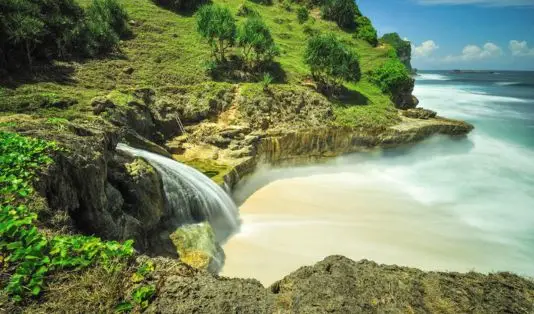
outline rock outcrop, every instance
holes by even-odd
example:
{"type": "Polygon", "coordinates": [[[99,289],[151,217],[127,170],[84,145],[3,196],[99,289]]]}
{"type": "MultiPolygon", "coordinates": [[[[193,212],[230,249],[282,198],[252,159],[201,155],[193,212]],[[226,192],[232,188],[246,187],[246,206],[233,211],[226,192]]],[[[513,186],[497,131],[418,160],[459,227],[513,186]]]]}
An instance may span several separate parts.
{"type": "Polygon", "coordinates": [[[266,289],[257,280],[221,278],[181,266],[172,261],[160,258],[155,259],[156,267],[152,280],[159,283],[158,295],[148,309],[149,313],[349,313],[465,313],[469,312],[488,313],[532,313],[534,309],[534,282],[509,273],[500,273],[485,275],[477,273],[465,273],[424,272],[413,268],[381,265],[365,260],[356,262],[342,256],[330,256],[312,266],[302,267],[266,289]]]}

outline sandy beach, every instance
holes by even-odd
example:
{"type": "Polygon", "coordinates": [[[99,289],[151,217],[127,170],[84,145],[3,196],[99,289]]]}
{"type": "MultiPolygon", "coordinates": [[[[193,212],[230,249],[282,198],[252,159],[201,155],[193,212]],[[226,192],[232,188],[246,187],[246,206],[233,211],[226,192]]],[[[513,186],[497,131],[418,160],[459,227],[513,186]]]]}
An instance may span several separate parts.
{"type": "MultiPolygon", "coordinates": [[[[352,173],[334,173],[278,180],[267,185],[256,192],[243,203],[240,209],[243,222],[241,232],[233,237],[224,247],[226,254],[226,263],[221,276],[255,278],[267,286],[303,265],[310,265],[329,255],[340,254],[355,260],[370,259],[380,263],[417,267],[427,270],[476,271],[486,272],[511,268],[506,261],[518,251],[506,243],[494,241],[486,234],[464,223],[453,214],[447,214],[446,208],[425,205],[404,194],[391,189],[372,178],[359,177],[352,173]]],[[[514,265],[520,271],[526,271],[530,267],[526,260],[524,265],[514,265]]]]}

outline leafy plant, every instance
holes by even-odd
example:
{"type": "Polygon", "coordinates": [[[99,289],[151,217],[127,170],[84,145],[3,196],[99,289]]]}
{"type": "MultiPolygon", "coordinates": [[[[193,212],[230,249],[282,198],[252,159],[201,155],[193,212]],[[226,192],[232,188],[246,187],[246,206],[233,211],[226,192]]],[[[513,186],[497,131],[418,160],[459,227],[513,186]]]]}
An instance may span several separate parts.
{"type": "Polygon", "coordinates": [[[326,34],[309,39],[304,58],[306,63],[310,68],[314,79],[321,84],[321,89],[326,92],[330,93],[334,93],[336,89],[341,85],[343,81],[358,81],[361,76],[359,63],[357,54],[351,50],[342,43],[332,34],[326,34]]]}
{"type": "Polygon", "coordinates": [[[373,26],[371,22],[368,17],[362,16],[360,16],[356,18],[357,29],[356,32],[355,37],[366,41],[374,47],[378,44],[377,33],[376,29],[373,26]]]}
{"type": "Polygon", "coordinates": [[[90,55],[95,55],[109,51],[118,46],[119,41],[122,36],[126,35],[130,32],[127,22],[128,15],[120,3],[116,0],[93,0],[91,5],[87,8],[87,16],[86,25],[84,29],[85,52],[90,55]]]}
{"type": "Polygon", "coordinates": [[[35,59],[47,60],[67,57],[73,55],[90,55],[111,50],[117,45],[120,37],[128,32],[127,15],[121,5],[115,0],[96,0],[85,10],[74,0],[39,1],[25,0],[6,0],[0,2],[0,63],[0,67],[15,68],[24,62],[31,67],[35,59]]]}
{"type": "Polygon", "coordinates": [[[155,286],[151,285],[143,285],[133,290],[132,294],[132,298],[134,302],[140,306],[142,310],[143,309],[147,308],[154,296],[156,292],[156,290],[155,286]]]}
{"type": "Polygon", "coordinates": [[[147,275],[154,271],[155,267],[153,262],[149,261],[144,263],[136,270],[136,271],[132,276],[131,280],[135,283],[138,283],[144,280],[147,275]]]}
{"type": "Polygon", "coordinates": [[[0,194],[2,198],[0,202],[0,260],[10,276],[5,289],[10,296],[16,301],[20,301],[26,295],[39,295],[44,285],[45,276],[50,272],[66,268],[73,269],[80,269],[98,262],[110,271],[114,271],[119,265],[117,261],[132,255],[133,251],[133,241],[127,241],[123,244],[112,241],[104,242],[95,237],[81,236],[56,236],[49,238],[39,231],[36,226],[37,214],[30,209],[25,203],[26,199],[34,192],[31,183],[37,171],[53,162],[50,154],[60,149],[56,143],[22,136],[14,133],[0,132],[0,194]]]}
{"type": "Polygon", "coordinates": [[[197,14],[197,30],[203,38],[207,40],[211,47],[213,55],[216,61],[223,62],[226,60],[225,53],[228,48],[234,45],[236,33],[236,27],[235,20],[230,11],[227,7],[216,5],[204,5],[199,10],[197,14]]]}
{"type": "Polygon", "coordinates": [[[309,12],[307,8],[303,6],[300,6],[297,10],[297,18],[299,23],[302,24],[308,20],[309,16],[309,12]]]}
{"type": "Polygon", "coordinates": [[[259,18],[254,17],[252,18],[247,18],[239,29],[237,37],[238,44],[242,47],[242,51],[245,61],[246,62],[254,66],[262,66],[271,62],[275,56],[279,55],[279,49],[275,44],[269,29],[263,21],[259,18]]]}
{"type": "Polygon", "coordinates": [[[355,19],[356,17],[361,16],[359,9],[354,1],[355,0],[326,0],[324,4],[321,9],[322,18],[336,22],[340,27],[345,28],[351,29],[356,26],[355,19]]]}
{"type": "Polygon", "coordinates": [[[273,76],[269,73],[268,72],[264,74],[260,83],[261,83],[262,86],[264,91],[268,90],[268,89],[270,85],[273,81],[274,80],[273,76]]]}
{"type": "Polygon", "coordinates": [[[413,85],[413,80],[405,66],[397,59],[389,59],[386,63],[370,73],[371,81],[377,85],[383,92],[388,93],[394,94],[408,87],[408,89],[412,83],[413,85]]]}

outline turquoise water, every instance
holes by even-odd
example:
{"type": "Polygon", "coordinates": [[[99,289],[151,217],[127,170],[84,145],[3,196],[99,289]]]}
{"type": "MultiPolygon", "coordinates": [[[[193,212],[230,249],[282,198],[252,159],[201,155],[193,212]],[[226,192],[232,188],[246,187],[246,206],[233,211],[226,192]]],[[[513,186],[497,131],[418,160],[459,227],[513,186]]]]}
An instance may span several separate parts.
{"type": "Polygon", "coordinates": [[[261,269],[265,276],[259,280],[269,283],[302,265],[314,263],[328,255],[341,254],[356,260],[366,258],[382,263],[412,266],[428,270],[481,271],[512,271],[523,275],[534,276],[534,72],[526,73],[517,72],[456,74],[445,72],[423,72],[417,79],[414,94],[420,99],[420,106],[437,111],[441,116],[466,120],[476,127],[466,138],[456,139],[440,136],[431,138],[414,146],[340,157],[325,164],[282,169],[270,168],[261,169],[237,188],[234,197],[241,205],[242,230],[225,248],[227,259],[224,274],[253,277],[261,269]]]}

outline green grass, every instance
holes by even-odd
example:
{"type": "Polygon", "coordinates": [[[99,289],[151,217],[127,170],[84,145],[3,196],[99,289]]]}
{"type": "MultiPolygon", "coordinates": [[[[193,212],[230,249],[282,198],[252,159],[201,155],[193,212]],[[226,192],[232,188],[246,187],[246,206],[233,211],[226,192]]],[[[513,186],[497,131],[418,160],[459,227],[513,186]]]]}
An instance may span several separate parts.
{"type": "MultiPolygon", "coordinates": [[[[204,65],[210,58],[209,45],[201,39],[196,30],[196,21],[193,14],[182,15],[157,6],[150,0],[122,0],[123,4],[133,22],[131,27],[134,34],[133,38],[121,42],[119,52],[101,58],[84,60],[79,63],[56,63],[56,67],[48,67],[30,80],[22,78],[3,84],[0,80],[0,112],[21,112],[42,116],[52,116],[70,119],[85,115],[91,115],[90,100],[96,96],[105,96],[115,90],[128,90],[145,87],[158,88],[168,86],[188,85],[210,81],[204,69],[204,65]],[[77,101],[66,108],[57,108],[50,104],[64,99],[77,101]],[[124,70],[129,67],[134,69],[130,75],[124,70]]],[[[322,33],[333,32],[347,44],[351,46],[359,55],[363,76],[362,82],[346,86],[351,91],[356,91],[364,96],[344,101],[340,105],[336,105],[336,113],[340,124],[357,126],[366,125],[373,121],[382,121],[385,126],[394,122],[391,115],[380,116],[388,112],[387,108],[392,106],[391,101],[372,85],[366,82],[367,72],[383,64],[387,59],[389,48],[383,47],[372,48],[366,41],[353,38],[353,34],[343,31],[333,22],[320,20],[317,10],[312,10],[308,21],[303,24],[298,23],[297,12],[298,5],[293,5],[290,13],[276,1],[270,7],[246,1],[247,5],[259,12],[270,29],[276,44],[281,48],[281,56],[276,59],[285,75],[285,84],[299,84],[309,76],[309,70],[302,60],[308,36],[304,31],[305,27],[310,27],[322,33]],[[366,105],[353,108],[350,105],[366,105]]],[[[214,2],[228,6],[235,15],[243,0],[215,0],[214,2]]],[[[88,5],[91,0],[77,0],[83,5],[88,5]]],[[[245,18],[236,16],[239,25],[245,18]]],[[[235,47],[233,54],[239,54],[239,50],[235,47]]]]}

